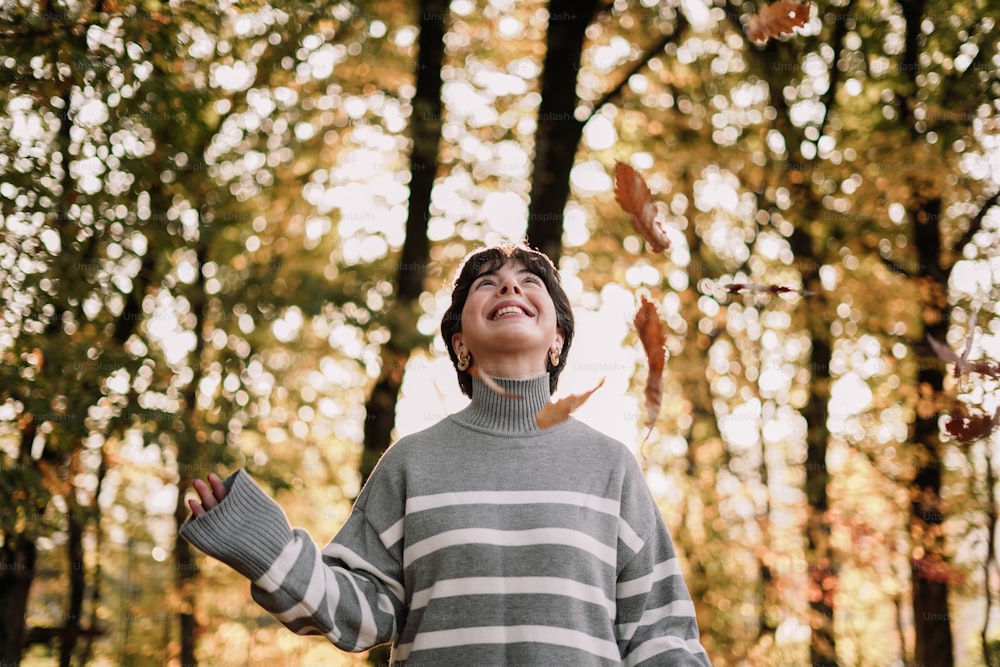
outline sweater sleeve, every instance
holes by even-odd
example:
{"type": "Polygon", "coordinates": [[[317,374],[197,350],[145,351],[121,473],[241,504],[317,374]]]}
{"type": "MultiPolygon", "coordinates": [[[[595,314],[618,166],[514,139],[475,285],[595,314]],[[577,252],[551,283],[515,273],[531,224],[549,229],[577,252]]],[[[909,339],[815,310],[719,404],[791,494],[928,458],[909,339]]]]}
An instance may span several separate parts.
{"type": "Polygon", "coordinates": [[[657,529],[640,550],[625,566],[618,577],[616,634],[625,667],[663,665],[668,664],[674,667],[710,667],[710,662],[700,642],[699,632],[693,604],[683,579],[672,543],[665,526],[659,520],[657,529]]]}
{"type": "Polygon", "coordinates": [[[244,471],[239,471],[225,481],[229,493],[218,506],[200,516],[189,519],[181,528],[181,535],[199,549],[223,562],[250,579],[253,598],[285,626],[299,634],[320,634],[345,651],[359,651],[394,640],[404,615],[401,557],[386,546],[357,504],[338,536],[321,551],[304,530],[291,528],[282,510],[244,471]]]}
{"type": "Polygon", "coordinates": [[[622,543],[632,546],[628,554],[619,554],[624,565],[619,567],[616,590],[617,614],[615,631],[624,666],[710,667],[711,663],[701,643],[694,606],[682,575],[673,543],[643,476],[633,457],[628,458],[622,492],[621,517],[622,525],[632,527],[622,532],[622,543]]]}

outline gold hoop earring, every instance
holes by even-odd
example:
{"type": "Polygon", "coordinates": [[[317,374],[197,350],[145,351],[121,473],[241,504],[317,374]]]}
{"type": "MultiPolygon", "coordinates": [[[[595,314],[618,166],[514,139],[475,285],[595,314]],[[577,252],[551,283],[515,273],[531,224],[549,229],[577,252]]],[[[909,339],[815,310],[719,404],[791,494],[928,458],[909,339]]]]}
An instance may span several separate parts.
{"type": "Polygon", "coordinates": [[[456,368],[460,371],[467,371],[470,365],[470,360],[469,356],[462,356],[460,355],[456,364],[456,368]]]}
{"type": "Polygon", "coordinates": [[[560,360],[561,350],[550,350],[549,355],[549,361],[553,367],[558,367],[560,360]]]}

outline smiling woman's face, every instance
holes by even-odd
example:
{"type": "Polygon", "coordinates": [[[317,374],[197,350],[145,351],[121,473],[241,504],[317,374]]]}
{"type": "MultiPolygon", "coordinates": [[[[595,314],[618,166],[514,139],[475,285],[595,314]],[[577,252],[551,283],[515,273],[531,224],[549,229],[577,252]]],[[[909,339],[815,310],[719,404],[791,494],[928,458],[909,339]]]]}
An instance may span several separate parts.
{"type": "Polygon", "coordinates": [[[480,273],[473,281],[463,308],[461,332],[454,334],[452,344],[459,356],[471,355],[474,365],[487,374],[503,377],[529,377],[546,373],[546,360],[550,350],[560,350],[562,346],[562,331],[558,328],[555,306],[541,277],[528,270],[520,261],[510,260],[494,271],[480,273]]]}

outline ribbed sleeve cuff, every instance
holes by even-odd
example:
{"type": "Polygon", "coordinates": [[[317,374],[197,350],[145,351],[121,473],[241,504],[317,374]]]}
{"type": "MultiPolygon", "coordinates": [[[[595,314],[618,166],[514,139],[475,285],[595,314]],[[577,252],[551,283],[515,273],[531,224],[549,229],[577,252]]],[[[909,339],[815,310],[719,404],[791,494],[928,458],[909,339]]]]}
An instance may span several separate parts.
{"type": "Polygon", "coordinates": [[[203,515],[189,518],[180,529],[181,536],[202,551],[228,565],[254,582],[265,574],[288,543],[294,539],[293,532],[283,511],[257,484],[245,471],[239,470],[224,481],[229,491],[223,501],[203,515]]]}

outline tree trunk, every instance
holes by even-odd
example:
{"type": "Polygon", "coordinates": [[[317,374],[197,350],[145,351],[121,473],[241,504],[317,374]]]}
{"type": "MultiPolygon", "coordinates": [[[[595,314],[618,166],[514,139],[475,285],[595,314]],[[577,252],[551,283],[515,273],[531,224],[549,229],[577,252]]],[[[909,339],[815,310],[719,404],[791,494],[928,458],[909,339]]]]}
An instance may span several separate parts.
{"type": "Polygon", "coordinates": [[[97,472],[97,485],[93,495],[90,509],[93,513],[93,518],[95,541],[95,560],[89,599],[89,627],[90,631],[80,652],[80,665],[89,664],[93,656],[93,648],[94,640],[100,630],[101,623],[99,615],[101,602],[102,578],[101,560],[102,556],[102,543],[100,507],[99,500],[108,468],[107,464],[106,452],[102,447],[101,452],[101,464],[97,472]]]}
{"type": "Polygon", "coordinates": [[[420,31],[416,89],[411,127],[412,142],[411,177],[406,234],[396,278],[396,294],[389,320],[390,338],[383,348],[381,372],[366,404],[366,419],[364,429],[364,447],[360,468],[363,481],[367,481],[377,461],[390,444],[395,420],[395,410],[406,364],[412,350],[419,344],[420,336],[416,329],[416,309],[426,273],[429,259],[429,244],[427,233],[432,188],[439,164],[438,153],[442,127],[441,74],[444,52],[443,40],[449,4],[446,0],[423,0],[420,5],[420,31]]]}
{"type": "Polygon", "coordinates": [[[69,577],[70,585],[68,605],[64,620],[59,662],[60,667],[70,667],[80,632],[80,624],[86,583],[83,541],[85,523],[80,520],[80,510],[71,499],[68,514],[67,546],[70,568],[69,577]]]}
{"type": "Polygon", "coordinates": [[[570,195],[570,174],[584,125],[574,114],[579,101],[576,91],[577,78],[586,30],[598,6],[597,0],[552,0],[549,4],[549,20],[547,38],[547,50],[544,60],[540,86],[541,102],[539,108],[527,230],[527,241],[557,263],[562,251],[563,212],[570,195]]]}
{"type": "MultiPolygon", "coordinates": [[[[839,574],[831,539],[831,529],[828,518],[829,503],[828,490],[830,475],[826,464],[829,433],[827,423],[831,384],[830,365],[832,352],[828,327],[829,310],[819,276],[822,259],[815,253],[813,237],[797,227],[790,240],[802,279],[803,289],[813,293],[806,316],[811,345],[809,361],[810,387],[809,401],[802,411],[807,424],[807,450],[805,466],[805,492],[808,503],[806,530],[811,637],[810,646],[810,664],[819,667],[836,666],[837,662],[834,628],[834,597],[839,574]]],[[[807,188],[800,188],[799,192],[807,199],[799,204],[804,208],[817,209],[807,188]]]]}
{"type": "Polygon", "coordinates": [[[174,583],[179,603],[178,616],[180,631],[180,664],[190,667],[198,664],[196,656],[197,623],[194,613],[196,603],[195,582],[198,572],[194,551],[188,542],[178,533],[189,514],[184,494],[195,478],[201,477],[203,442],[199,442],[198,410],[197,406],[198,388],[205,365],[202,358],[205,347],[205,326],[208,305],[205,290],[205,277],[202,269],[209,257],[207,236],[211,231],[203,226],[202,235],[197,244],[197,278],[189,293],[190,310],[195,316],[194,330],[196,342],[191,355],[193,376],[183,392],[183,412],[179,431],[176,435],[179,492],[174,514],[176,531],[173,554],[175,572],[174,583]]]}
{"type": "MultiPolygon", "coordinates": [[[[430,246],[427,234],[432,191],[439,164],[439,147],[442,130],[442,105],[441,96],[445,30],[449,9],[449,0],[421,0],[419,7],[420,31],[416,69],[416,87],[411,118],[411,175],[405,238],[396,277],[396,294],[388,322],[390,337],[382,349],[380,374],[365,405],[366,415],[362,456],[359,467],[363,483],[367,481],[381,456],[391,443],[395,419],[395,412],[407,362],[413,349],[420,345],[422,339],[416,328],[417,310],[430,256],[430,246]]],[[[390,657],[389,645],[374,648],[367,658],[372,665],[387,665],[390,657]]]]}
{"type": "MultiPolygon", "coordinates": [[[[198,570],[194,551],[187,541],[178,535],[175,541],[173,556],[175,568],[175,584],[181,605],[178,615],[180,635],[180,660],[182,665],[191,666],[197,665],[196,652],[196,642],[198,634],[198,626],[194,613],[196,581],[198,570]]],[[[188,511],[184,503],[179,500],[175,513],[175,523],[179,529],[187,517],[188,511]]],[[[183,499],[185,489],[189,487],[192,480],[189,476],[181,475],[182,482],[186,482],[180,494],[183,499]]]]}
{"type": "MultiPolygon", "coordinates": [[[[910,523],[913,545],[911,578],[915,634],[914,663],[948,667],[954,664],[954,650],[948,603],[949,583],[939,567],[926,567],[931,563],[948,563],[942,528],[945,516],[940,497],[942,479],[941,446],[937,414],[921,415],[919,411],[914,421],[912,435],[918,461],[924,461],[912,481],[910,523]]],[[[918,254],[919,266],[925,267],[926,275],[919,279],[932,281],[931,295],[947,295],[949,271],[941,268],[942,253],[941,231],[939,225],[942,201],[937,197],[925,202],[917,202],[909,212],[913,221],[913,242],[918,254]]],[[[930,359],[934,356],[926,341],[928,336],[945,341],[949,322],[946,298],[931,300],[922,306],[925,313],[924,330],[913,348],[921,358],[930,359]]],[[[921,364],[917,379],[917,387],[926,387],[939,396],[944,387],[944,374],[939,365],[921,364]]]]}
{"type": "Polygon", "coordinates": [[[23,535],[8,535],[4,544],[0,548],[0,665],[19,665],[25,636],[25,613],[31,584],[34,577],[37,549],[33,541],[23,535]]]}

